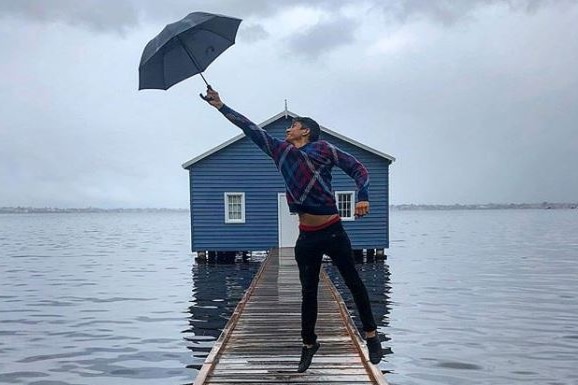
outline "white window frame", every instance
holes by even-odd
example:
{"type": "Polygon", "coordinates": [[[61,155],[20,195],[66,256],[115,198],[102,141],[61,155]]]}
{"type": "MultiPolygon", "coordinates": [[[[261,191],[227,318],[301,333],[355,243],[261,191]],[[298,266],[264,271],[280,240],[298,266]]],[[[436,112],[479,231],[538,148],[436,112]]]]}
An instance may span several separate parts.
{"type": "Polygon", "coordinates": [[[336,191],[335,194],[336,206],[337,204],[338,211],[341,217],[341,220],[346,221],[354,221],[355,219],[355,192],[353,191],[336,191]],[[351,216],[345,217],[341,216],[341,213],[339,209],[340,205],[340,202],[339,197],[343,195],[347,195],[350,197],[351,205],[351,216]]]}
{"type": "Polygon", "coordinates": [[[224,192],[224,215],[225,223],[231,224],[238,223],[245,223],[245,193],[241,192],[224,192]],[[235,218],[230,218],[229,203],[229,197],[233,197],[236,196],[240,196],[241,200],[241,219],[235,218]]]}

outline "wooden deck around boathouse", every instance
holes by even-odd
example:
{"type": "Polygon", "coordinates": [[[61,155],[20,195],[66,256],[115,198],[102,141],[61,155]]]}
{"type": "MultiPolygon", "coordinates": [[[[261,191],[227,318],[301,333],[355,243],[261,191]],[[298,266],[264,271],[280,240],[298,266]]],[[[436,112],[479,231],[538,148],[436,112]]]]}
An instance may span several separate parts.
{"type": "Polygon", "coordinates": [[[324,271],[322,270],[319,291],[319,314],[316,329],[321,346],[308,370],[304,373],[296,372],[301,353],[300,316],[301,292],[297,268],[292,248],[274,249],[262,265],[207,358],[193,385],[270,384],[337,384],[358,385],[373,384],[388,385],[380,370],[369,362],[366,347],[353,322],[341,297],[324,271]]]}

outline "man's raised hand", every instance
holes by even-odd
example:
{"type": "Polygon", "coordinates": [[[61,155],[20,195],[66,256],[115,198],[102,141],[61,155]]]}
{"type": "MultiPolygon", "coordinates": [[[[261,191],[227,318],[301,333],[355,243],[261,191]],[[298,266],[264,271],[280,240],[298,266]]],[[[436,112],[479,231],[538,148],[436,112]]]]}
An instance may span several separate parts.
{"type": "Polygon", "coordinates": [[[207,89],[206,95],[200,94],[199,93],[200,97],[214,107],[218,109],[220,109],[224,104],[221,100],[219,95],[217,91],[213,90],[213,88],[209,85],[207,89]]]}

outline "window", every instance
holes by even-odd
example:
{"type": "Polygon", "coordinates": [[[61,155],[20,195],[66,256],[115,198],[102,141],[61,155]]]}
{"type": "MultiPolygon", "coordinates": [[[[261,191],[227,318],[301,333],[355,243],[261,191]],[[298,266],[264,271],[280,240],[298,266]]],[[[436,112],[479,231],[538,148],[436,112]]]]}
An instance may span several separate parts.
{"type": "Polygon", "coordinates": [[[245,193],[227,192],[225,195],[225,223],[245,223],[245,193]]]}
{"type": "Polygon", "coordinates": [[[355,211],[354,192],[336,192],[336,200],[338,212],[342,219],[343,220],[353,220],[356,218],[354,217],[355,211]]]}

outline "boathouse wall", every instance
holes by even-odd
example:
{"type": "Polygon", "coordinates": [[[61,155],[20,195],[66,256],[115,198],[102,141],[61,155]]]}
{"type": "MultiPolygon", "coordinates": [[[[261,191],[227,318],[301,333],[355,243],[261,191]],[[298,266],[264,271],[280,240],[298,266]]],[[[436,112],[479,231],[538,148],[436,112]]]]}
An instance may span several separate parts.
{"type": "MultiPolygon", "coordinates": [[[[189,171],[191,219],[191,251],[230,251],[267,250],[279,246],[278,205],[278,194],[286,192],[283,180],[271,158],[266,155],[249,139],[242,134],[226,143],[184,164],[183,167],[189,171]],[[245,213],[244,221],[236,223],[227,223],[225,216],[225,193],[243,193],[245,213]]],[[[383,249],[389,247],[389,166],[394,158],[364,146],[330,130],[322,128],[321,138],[330,142],[356,157],[368,168],[370,175],[370,215],[358,220],[344,220],[344,226],[349,233],[354,249],[383,249]]],[[[272,136],[283,139],[285,135],[285,130],[295,115],[291,113],[286,116],[281,113],[262,125],[272,136]]],[[[335,191],[356,191],[355,182],[336,166],[333,171],[333,187],[335,191]]]]}

